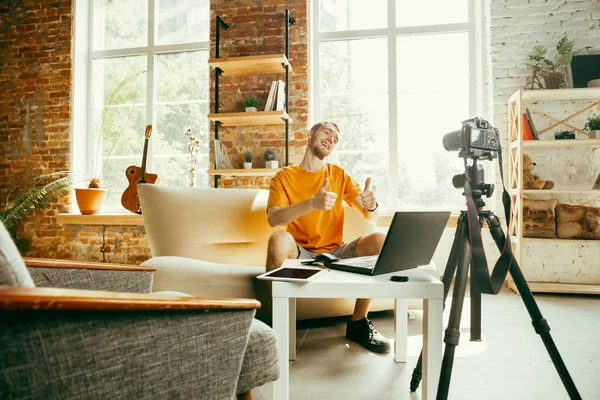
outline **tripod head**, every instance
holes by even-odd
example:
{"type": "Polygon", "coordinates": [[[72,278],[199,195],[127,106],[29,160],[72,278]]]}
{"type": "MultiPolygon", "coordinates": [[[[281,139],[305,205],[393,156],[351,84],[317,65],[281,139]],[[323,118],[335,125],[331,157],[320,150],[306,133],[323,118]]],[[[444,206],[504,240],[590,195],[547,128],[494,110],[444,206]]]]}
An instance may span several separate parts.
{"type": "Polygon", "coordinates": [[[478,164],[478,159],[483,158],[483,159],[492,160],[497,157],[501,149],[498,130],[482,118],[476,117],[462,122],[461,129],[447,134],[443,137],[443,146],[448,151],[459,151],[459,157],[463,157],[465,168],[465,173],[456,175],[453,177],[452,181],[455,188],[464,188],[466,180],[470,181],[471,193],[478,211],[486,205],[481,197],[485,195],[490,198],[494,190],[494,184],[486,184],[484,181],[484,174],[483,167],[478,164]],[[468,165],[468,159],[472,159],[472,164],[468,165]]]}
{"type": "MultiPolygon", "coordinates": [[[[478,164],[478,157],[472,157],[473,162],[469,166],[465,157],[465,173],[453,176],[452,181],[454,187],[458,189],[460,188],[464,188],[466,179],[468,179],[470,183],[472,191],[472,196],[478,211],[479,211],[486,205],[482,197],[484,194],[488,199],[493,193],[495,188],[495,184],[486,184],[484,180],[484,171],[482,165],[478,164]]],[[[465,195],[464,191],[462,195],[465,195]]]]}

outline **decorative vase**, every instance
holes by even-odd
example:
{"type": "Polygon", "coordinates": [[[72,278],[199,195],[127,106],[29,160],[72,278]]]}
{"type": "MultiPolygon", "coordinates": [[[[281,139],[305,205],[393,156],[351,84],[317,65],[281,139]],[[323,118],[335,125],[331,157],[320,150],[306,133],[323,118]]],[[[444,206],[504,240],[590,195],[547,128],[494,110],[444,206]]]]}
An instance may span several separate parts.
{"type": "Polygon", "coordinates": [[[274,160],[270,161],[266,161],[266,168],[273,169],[277,169],[278,167],[278,162],[277,160],[274,160]]]}
{"type": "Polygon", "coordinates": [[[246,169],[251,169],[252,167],[252,162],[244,162],[243,164],[243,168],[246,169]]]}
{"type": "Polygon", "coordinates": [[[245,110],[247,112],[257,112],[257,108],[255,107],[246,107],[245,110]]]}
{"type": "Polygon", "coordinates": [[[546,89],[561,89],[566,87],[566,79],[565,81],[566,73],[559,71],[554,72],[545,72],[541,73],[544,79],[546,89]]]}
{"type": "Polygon", "coordinates": [[[107,190],[99,188],[75,188],[76,200],[81,214],[86,215],[96,214],[100,212],[104,203],[106,196],[107,190]]]}

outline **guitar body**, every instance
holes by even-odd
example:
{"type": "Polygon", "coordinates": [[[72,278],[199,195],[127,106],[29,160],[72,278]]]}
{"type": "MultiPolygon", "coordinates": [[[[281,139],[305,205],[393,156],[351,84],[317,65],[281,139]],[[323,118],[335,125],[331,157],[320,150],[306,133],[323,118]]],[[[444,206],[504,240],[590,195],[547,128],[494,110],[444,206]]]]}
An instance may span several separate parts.
{"type": "MultiPolygon", "coordinates": [[[[129,166],[126,170],[126,174],[129,184],[125,191],[122,193],[121,202],[123,207],[132,212],[138,213],[138,201],[139,203],[137,185],[142,179],[142,168],[137,166],[129,166]]],[[[157,174],[147,173],[145,175],[145,183],[150,183],[152,184],[159,183],[160,180],[157,174]]]]}
{"type": "Polygon", "coordinates": [[[134,166],[128,166],[125,172],[129,185],[123,193],[121,199],[123,207],[132,212],[142,214],[141,210],[137,188],[138,183],[149,183],[153,184],[159,182],[159,178],[157,174],[146,173],[146,159],[149,139],[152,132],[152,125],[147,125],[145,133],[145,139],[142,162],[142,167],[134,166]]]}

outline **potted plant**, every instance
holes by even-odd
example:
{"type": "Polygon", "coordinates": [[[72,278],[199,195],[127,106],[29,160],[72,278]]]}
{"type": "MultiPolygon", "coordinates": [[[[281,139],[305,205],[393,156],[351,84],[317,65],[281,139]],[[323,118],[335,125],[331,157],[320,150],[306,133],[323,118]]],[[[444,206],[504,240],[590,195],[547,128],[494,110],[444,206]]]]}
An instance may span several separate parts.
{"type": "Polygon", "coordinates": [[[244,99],[245,111],[248,112],[256,112],[259,105],[259,102],[257,97],[253,95],[249,96],[244,99]]]}
{"type": "Polygon", "coordinates": [[[244,147],[241,149],[241,153],[243,156],[245,161],[243,164],[243,168],[247,169],[251,169],[252,167],[252,159],[253,153],[251,148],[249,147],[244,147]]]}
{"type": "Polygon", "coordinates": [[[528,81],[527,86],[531,85],[531,90],[537,85],[540,89],[544,88],[539,79],[539,75],[544,79],[545,89],[558,89],[566,87],[566,76],[565,67],[571,63],[573,56],[581,50],[573,51],[574,40],[569,40],[567,34],[558,41],[556,48],[556,56],[553,62],[548,56],[548,51],[546,47],[542,45],[537,45],[533,46],[532,50],[528,56],[529,61],[526,65],[532,69],[532,75],[528,81]]]}
{"type": "Polygon", "coordinates": [[[587,120],[585,125],[584,130],[589,131],[589,136],[587,136],[591,139],[600,139],[600,115],[594,114],[592,114],[587,120]]]}
{"type": "Polygon", "coordinates": [[[101,176],[105,166],[120,137],[128,126],[130,120],[133,116],[133,106],[130,106],[128,115],[125,123],[112,124],[110,125],[117,126],[117,130],[113,138],[108,151],[101,155],[102,141],[104,133],[104,129],[109,115],[110,106],[127,95],[126,90],[131,82],[146,71],[136,72],[128,76],[116,85],[115,89],[110,93],[106,100],[104,105],[100,122],[94,129],[94,135],[96,139],[94,154],[94,162],[92,168],[92,176],[89,180],[86,188],[74,188],[77,203],[80,211],[83,215],[92,214],[96,214],[100,212],[106,198],[107,190],[101,187],[101,176]],[[103,162],[99,161],[104,158],[103,162]]]}
{"type": "Polygon", "coordinates": [[[8,231],[20,252],[23,253],[27,251],[30,243],[30,238],[17,238],[17,231],[31,210],[39,210],[44,209],[54,202],[67,195],[72,183],[71,177],[68,172],[55,172],[57,173],[46,174],[35,177],[26,181],[18,187],[11,189],[6,196],[3,204],[0,204],[0,220],[8,231]]]}
{"type": "Polygon", "coordinates": [[[267,148],[264,153],[265,167],[268,168],[273,169],[277,169],[278,167],[277,154],[275,150],[271,148],[267,148]]]}

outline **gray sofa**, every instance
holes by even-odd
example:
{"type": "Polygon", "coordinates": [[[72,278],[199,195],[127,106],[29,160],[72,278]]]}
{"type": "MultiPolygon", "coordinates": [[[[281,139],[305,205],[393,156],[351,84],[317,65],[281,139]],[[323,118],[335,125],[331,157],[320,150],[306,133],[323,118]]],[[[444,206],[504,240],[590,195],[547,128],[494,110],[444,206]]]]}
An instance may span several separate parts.
{"type": "Polygon", "coordinates": [[[84,263],[58,262],[50,260],[22,259],[4,227],[0,222],[0,353],[0,399],[45,398],[93,399],[122,398],[151,399],[158,398],[231,399],[235,396],[248,400],[252,388],[277,379],[279,375],[275,334],[268,326],[253,318],[260,302],[248,299],[197,298],[173,292],[169,295],[150,294],[154,268],[84,263]]]}

